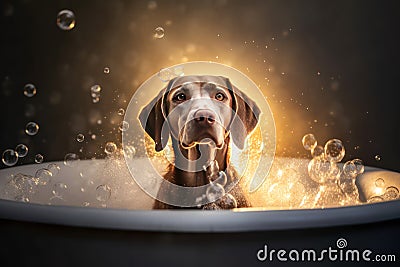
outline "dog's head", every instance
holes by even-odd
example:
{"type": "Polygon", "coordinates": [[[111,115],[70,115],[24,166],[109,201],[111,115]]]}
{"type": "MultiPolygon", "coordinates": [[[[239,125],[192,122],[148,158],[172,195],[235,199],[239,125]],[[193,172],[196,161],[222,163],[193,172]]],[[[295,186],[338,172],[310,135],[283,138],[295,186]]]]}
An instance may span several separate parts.
{"type": "Polygon", "coordinates": [[[256,126],[261,112],[255,102],[248,97],[231,83],[227,78],[219,76],[183,76],[172,79],[164,89],[146,106],[142,110],[139,117],[142,126],[155,142],[155,147],[156,151],[160,151],[166,146],[170,133],[173,138],[179,141],[180,145],[186,149],[200,143],[213,142],[218,147],[222,146],[226,137],[230,134],[234,143],[238,148],[243,149],[245,140],[247,136],[256,126]]]}

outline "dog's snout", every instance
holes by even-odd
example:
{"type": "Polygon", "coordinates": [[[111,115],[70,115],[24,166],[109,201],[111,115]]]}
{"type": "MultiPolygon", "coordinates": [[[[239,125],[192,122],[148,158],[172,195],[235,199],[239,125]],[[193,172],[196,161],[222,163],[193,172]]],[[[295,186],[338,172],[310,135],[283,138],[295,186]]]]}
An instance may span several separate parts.
{"type": "Polygon", "coordinates": [[[194,120],[198,123],[211,125],[215,123],[216,117],[216,116],[212,111],[204,110],[199,110],[194,113],[194,120]]]}

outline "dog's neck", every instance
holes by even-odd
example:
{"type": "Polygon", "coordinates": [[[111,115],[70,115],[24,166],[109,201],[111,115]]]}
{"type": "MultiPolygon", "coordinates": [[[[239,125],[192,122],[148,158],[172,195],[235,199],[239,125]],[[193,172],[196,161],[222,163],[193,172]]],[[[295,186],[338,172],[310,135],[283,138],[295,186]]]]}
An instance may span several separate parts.
{"type": "Polygon", "coordinates": [[[228,153],[229,137],[227,137],[222,147],[218,148],[210,144],[198,144],[188,149],[182,147],[176,139],[172,138],[172,143],[175,155],[174,180],[175,183],[182,186],[201,186],[209,183],[209,179],[206,172],[203,167],[209,165],[211,161],[215,160],[218,164],[219,170],[224,171],[228,166],[228,153]]]}

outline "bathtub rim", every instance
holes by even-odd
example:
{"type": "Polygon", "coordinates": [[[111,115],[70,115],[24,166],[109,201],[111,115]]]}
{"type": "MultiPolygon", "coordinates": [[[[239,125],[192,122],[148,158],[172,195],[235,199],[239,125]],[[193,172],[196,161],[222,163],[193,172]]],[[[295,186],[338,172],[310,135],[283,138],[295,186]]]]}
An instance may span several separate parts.
{"type": "Polygon", "coordinates": [[[157,232],[190,232],[194,233],[215,232],[246,232],[316,228],[363,224],[400,219],[400,200],[354,206],[320,209],[284,210],[277,210],[209,211],[185,210],[132,210],[63,206],[54,206],[29,203],[24,203],[7,200],[0,200],[0,219],[28,222],[101,229],[138,231],[157,232]]]}

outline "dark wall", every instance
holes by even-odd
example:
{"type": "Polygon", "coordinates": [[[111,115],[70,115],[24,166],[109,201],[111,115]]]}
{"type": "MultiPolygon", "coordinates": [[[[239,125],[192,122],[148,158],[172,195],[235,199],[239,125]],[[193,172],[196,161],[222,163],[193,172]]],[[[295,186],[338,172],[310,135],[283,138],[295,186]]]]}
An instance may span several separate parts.
{"type": "Polygon", "coordinates": [[[161,68],[188,60],[209,60],[229,64],[244,72],[259,85],[268,99],[276,120],[278,144],[277,156],[307,156],[301,145],[301,136],[312,131],[322,143],[333,137],[343,140],[347,150],[346,159],[358,157],[368,164],[400,171],[400,119],[400,107],[396,98],[398,87],[399,9],[395,1],[156,1],[157,8],[148,8],[148,1],[1,1],[0,98],[0,152],[24,142],[30,149],[29,155],[18,164],[32,163],[35,153],[42,153],[47,161],[62,159],[67,152],[77,152],[83,146],[81,157],[103,157],[103,146],[106,141],[121,142],[117,127],[122,118],[117,115],[117,110],[126,106],[137,87],[151,75],[161,68]],[[76,16],[76,27],[70,31],[62,31],[56,25],[56,14],[64,8],[72,10],[76,16]],[[34,137],[27,137],[23,131],[27,121],[36,121],[40,126],[40,132],[34,137]],[[89,92],[92,84],[100,84],[103,89],[100,103],[92,104],[89,92]],[[27,83],[36,84],[38,91],[36,96],[28,98],[23,95],[23,86],[27,83]],[[152,38],[153,30],[159,26],[165,27],[165,37],[157,40],[152,38]],[[87,139],[81,144],[75,140],[77,133],[84,133],[87,139]],[[109,74],[102,73],[105,66],[111,69],[109,74]],[[96,134],[97,140],[90,140],[90,133],[96,134]],[[375,155],[380,155],[381,161],[375,160],[375,155]],[[102,125],[97,124],[97,119],[102,119],[102,125]]]}

